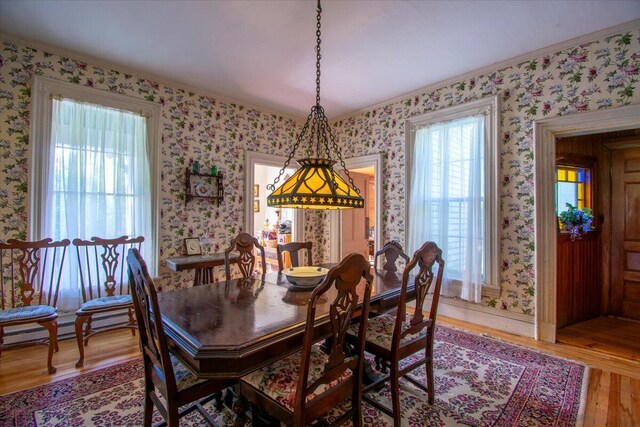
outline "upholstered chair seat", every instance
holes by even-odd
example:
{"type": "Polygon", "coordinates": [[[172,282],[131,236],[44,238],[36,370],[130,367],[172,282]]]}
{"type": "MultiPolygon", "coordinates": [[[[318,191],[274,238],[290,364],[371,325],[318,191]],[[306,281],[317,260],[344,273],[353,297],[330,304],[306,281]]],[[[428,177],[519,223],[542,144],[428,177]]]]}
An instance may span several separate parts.
{"type": "Polygon", "coordinates": [[[119,306],[122,306],[123,308],[127,308],[127,306],[132,306],[132,300],[131,295],[115,295],[113,296],[103,297],[87,301],[86,303],[83,303],[78,311],[85,313],[93,311],[96,312],[106,310],[110,311],[115,309],[119,306]]]}
{"type": "MultiPolygon", "coordinates": [[[[366,339],[368,343],[375,345],[386,350],[391,351],[394,329],[396,321],[396,316],[392,313],[388,313],[370,319],[367,323],[366,339]]],[[[425,328],[414,334],[408,334],[402,337],[400,341],[400,346],[404,346],[417,339],[423,338],[428,334],[425,328]]],[[[410,325],[411,316],[407,315],[401,326],[401,334],[409,329],[410,325]]],[[[349,329],[348,334],[353,336],[357,336],[358,330],[358,325],[354,325],[349,329]]]]}
{"type": "Polygon", "coordinates": [[[26,323],[30,323],[40,319],[44,319],[56,315],[56,308],[46,305],[35,305],[33,306],[27,306],[12,308],[4,310],[0,310],[0,324],[9,323],[17,323],[23,321],[26,323]]]}
{"type": "MultiPolygon", "coordinates": [[[[243,377],[242,380],[280,404],[290,411],[294,411],[294,405],[300,365],[301,361],[301,352],[299,351],[290,355],[243,377]]],[[[328,360],[328,355],[323,352],[318,345],[313,345],[311,350],[308,382],[312,384],[321,377],[324,371],[324,367],[328,360]]],[[[313,392],[306,396],[307,401],[311,400],[339,384],[353,375],[351,370],[346,370],[339,378],[327,384],[322,384],[313,392]]]]}
{"type": "Polygon", "coordinates": [[[169,354],[171,363],[173,368],[176,382],[177,389],[179,392],[187,389],[196,385],[200,383],[204,383],[206,380],[198,378],[172,354],[169,354]]]}

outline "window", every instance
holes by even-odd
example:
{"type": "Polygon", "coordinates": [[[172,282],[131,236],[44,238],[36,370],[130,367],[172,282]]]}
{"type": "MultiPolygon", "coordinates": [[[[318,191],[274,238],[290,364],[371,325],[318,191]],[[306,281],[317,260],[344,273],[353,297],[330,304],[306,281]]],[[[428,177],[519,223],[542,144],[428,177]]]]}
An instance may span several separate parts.
{"type": "Polygon", "coordinates": [[[407,251],[412,253],[421,247],[425,241],[434,240],[443,251],[443,256],[446,262],[444,293],[475,302],[480,302],[483,291],[487,294],[498,289],[498,240],[497,227],[499,210],[497,191],[497,117],[498,111],[497,98],[493,97],[431,113],[409,120],[407,136],[407,251]]]}
{"type": "Polygon", "coordinates": [[[559,165],[558,164],[556,178],[556,209],[557,215],[567,210],[567,203],[580,209],[592,207],[591,198],[591,171],[589,168],[559,165]]]}
{"type": "MultiPolygon", "coordinates": [[[[158,115],[157,107],[148,103],[48,79],[39,79],[36,84],[32,148],[31,181],[30,238],[37,239],[49,237],[55,240],[80,238],[89,239],[94,236],[112,238],[124,235],[146,237],[141,251],[154,275],[157,270],[157,251],[158,241],[156,179],[157,168],[154,142],[157,134],[153,126],[158,115]]],[[[75,254],[70,253],[66,261],[65,277],[59,296],[59,309],[70,310],[79,307],[81,301],[75,254]]]]}

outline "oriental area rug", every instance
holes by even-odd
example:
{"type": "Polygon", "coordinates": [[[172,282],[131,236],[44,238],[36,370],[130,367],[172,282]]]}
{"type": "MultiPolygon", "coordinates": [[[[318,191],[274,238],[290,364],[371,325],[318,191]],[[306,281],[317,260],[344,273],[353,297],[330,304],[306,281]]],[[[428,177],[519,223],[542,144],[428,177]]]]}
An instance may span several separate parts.
{"type": "MultiPolygon", "coordinates": [[[[436,400],[434,405],[428,405],[426,393],[406,381],[402,383],[401,398],[403,426],[572,426],[581,424],[584,410],[588,368],[575,362],[537,352],[490,338],[438,325],[434,352],[435,358],[436,400]]],[[[141,426],[143,413],[143,369],[141,360],[134,360],[79,376],[11,394],[0,396],[0,426],[141,426]]],[[[393,426],[392,419],[363,402],[363,420],[366,427],[393,426]]],[[[217,413],[210,402],[206,408],[217,420],[220,425],[232,426],[234,414],[225,409],[217,413]]],[[[181,419],[181,426],[197,426],[206,425],[196,411],[181,419]]],[[[374,398],[390,406],[390,393],[388,386],[373,394],[374,398]]],[[[414,377],[425,383],[424,367],[414,371],[414,377]]],[[[153,423],[162,420],[156,410],[153,423]]]]}

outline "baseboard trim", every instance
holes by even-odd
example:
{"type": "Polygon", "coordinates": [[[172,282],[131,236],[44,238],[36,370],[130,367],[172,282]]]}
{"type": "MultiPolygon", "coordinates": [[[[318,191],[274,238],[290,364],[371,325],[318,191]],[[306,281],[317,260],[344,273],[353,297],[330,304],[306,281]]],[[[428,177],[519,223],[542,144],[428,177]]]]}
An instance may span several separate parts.
{"type": "MultiPolygon", "coordinates": [[[[438,311],[438,315],[440,315],[467,322],[530,338],[535,338],[535,326],[534,317],[523,314],[500,310],[464,301],[440,296],[438,311]]],[[[430,304],[425,304],[426,308],[430,304]]]]}
{"type": "MultiPolygon", "coordinates": [[[[48,338],[48,333],[46,329],[34,323],[35,324],[29,324],[5,328],[5,335],[4,340],[5,344],[14,344],[39,340],[48,338]]],[[[92,325],[94,329],[100,329],[109,326],[113,326],[128,323],[128,315],[126,310],[121,312],[116,312],[97,314],[93,316],[92,325]]],[[[75,314],[65,314],[58,317],[58,340],[71,338],[75,338],[75,314]]]]}

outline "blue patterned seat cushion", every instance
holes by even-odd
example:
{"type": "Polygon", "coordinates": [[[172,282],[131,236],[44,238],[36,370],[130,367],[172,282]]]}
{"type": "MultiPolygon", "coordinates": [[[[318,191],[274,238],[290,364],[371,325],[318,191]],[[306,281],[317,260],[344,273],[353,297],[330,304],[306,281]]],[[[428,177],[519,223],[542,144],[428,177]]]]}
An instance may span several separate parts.
{"type": "Polygon", "coordinates": [[[207,380],[197,378],[194,374],[189,371],[174,355],[170,354],[170,357],[174,372],[174,374],[178,391],[181,391],[203,382],[207,380]]]}
{"type": "MultiPolygon", "coordinates": [[[[242,377],[241,381],[266,394],[292,412],[294,403],[300,366],[301,352],[299,351],[293,354],[242,377]]],[[[324,366],[328,360],[328,356],[317,346],[312,346],[311,350],[308,383],[310,385],[323,375],[324,366]]],[[[320,385],[314,392],[307,396],[307,401],[334,387],[352,375],[351,370],[346,370],[342,376],[328,384],[320,385]]]]}
{"type": "Polygon", "coordinates": [[[48,317],[56,314],[56,308],[46,305],[35,305],[33,306],[28,306],[13,308],[5,310],[0,310],[0,324],[18,321],[26,321],[33,319],[48,317]]]}
{"type": "Polygon", "coordinates": [[[132,304],[132,299],[131,295],[119,295],[115,296],[103,297],[87,301],[87,302],[81,305],[80,310],[85,312],[87,311],[100,310],[113,307],[124,306],[132,304]]]}
{"type": "MultiPolygon", "coordinates": [[[[393,333],[395,325],[396,318],[395,314],[384,314],[367,320],[366,341],[391,351],[393,333]]],[[[401,340],[400,345],[402,346],[415,339],[426,335],[426,329],[422,329],[419,333],[406,336],[401,340]]],[[[405,320],[402,324],[401,330],[405,332],[410,326],[411,315],[407,315],[405,320]]],[[[354,336],[358,336],[358,324],[351,326],[347,333],[354,336]]]]}

